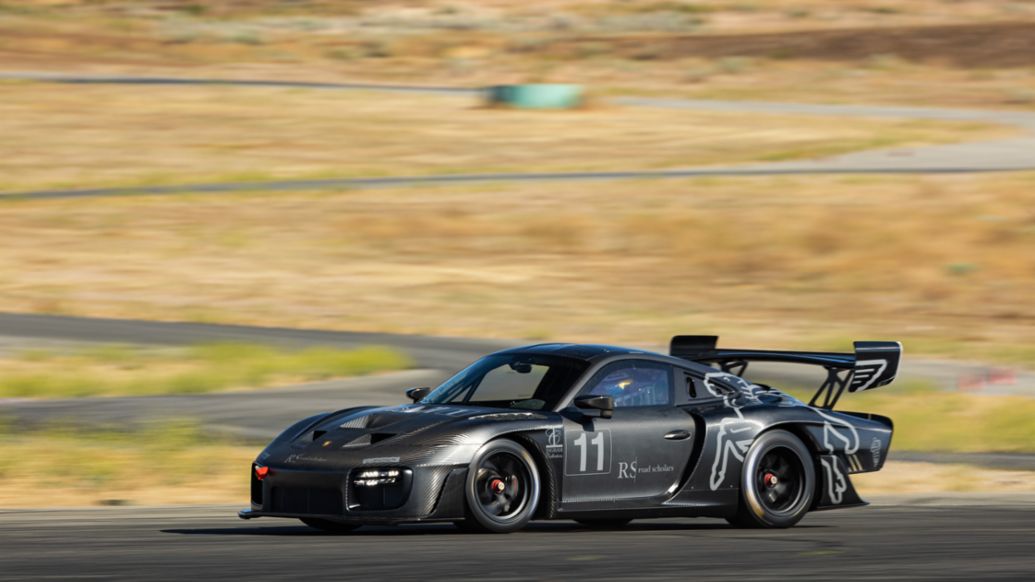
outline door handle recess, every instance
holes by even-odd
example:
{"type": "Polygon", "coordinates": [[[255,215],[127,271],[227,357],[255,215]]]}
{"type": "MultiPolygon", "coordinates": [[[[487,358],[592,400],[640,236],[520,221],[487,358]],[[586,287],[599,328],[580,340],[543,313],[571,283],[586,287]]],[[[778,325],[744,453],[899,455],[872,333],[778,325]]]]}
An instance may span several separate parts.
{"type": "Polygon", "coordinates": [[[683,440],[688,438],[692,435],[689,431],[680,429],[671,431],[664,435],[665,440],[683,440]]]}

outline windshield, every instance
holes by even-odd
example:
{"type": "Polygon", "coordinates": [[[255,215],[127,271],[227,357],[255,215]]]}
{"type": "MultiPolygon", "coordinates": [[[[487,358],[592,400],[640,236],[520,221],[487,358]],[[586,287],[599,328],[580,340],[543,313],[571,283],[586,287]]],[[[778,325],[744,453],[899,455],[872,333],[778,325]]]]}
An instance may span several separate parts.
{"type": "Polygon", "coordinates": [[[552,409],[589,365],[584,361],[551,356],[511,354],[485,356],[447,380],[421,401],[428,404],[463,404],[535,410],[552,409]]]}

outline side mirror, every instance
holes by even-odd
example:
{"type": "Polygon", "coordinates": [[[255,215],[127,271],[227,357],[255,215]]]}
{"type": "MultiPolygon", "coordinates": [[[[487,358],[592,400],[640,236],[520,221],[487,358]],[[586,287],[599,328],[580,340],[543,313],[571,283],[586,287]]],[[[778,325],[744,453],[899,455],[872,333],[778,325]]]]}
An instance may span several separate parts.
{"type": "Polygon", "coordinates": [[[414,403],[418,402],[428,395],[431,391],[431,388],[427,387],[419,387],[417,388],[410,388],[405,391],[406,396],[410,398],[414,403]]]}
{"type": "Polygon", "coordinates": [[[614,410],[614,401],[612,397],[606,396],[587,395],[577,397],[574,401],[574,405],[580,409],[585,409],[600,410],[600,418],[611,418],[614,410]]]}

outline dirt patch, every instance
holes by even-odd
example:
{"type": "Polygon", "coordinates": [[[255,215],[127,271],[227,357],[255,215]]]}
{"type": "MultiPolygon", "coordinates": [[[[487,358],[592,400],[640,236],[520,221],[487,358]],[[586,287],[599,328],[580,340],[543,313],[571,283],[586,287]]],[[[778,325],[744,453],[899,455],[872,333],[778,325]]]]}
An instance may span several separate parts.
{"type": "Polygon", "coordinates": [[[878,56],[893,56],[904,60],[956,67],[983,68],[1026,67],[1035,65],[1035,23],[990,24],[805,31],[753,34],[664,36],[626,36],[620,37],[586,36],[543,43],[541,50],[554,56],[571,58],[587,52],[590,47],[607,47],[607,53],[643,60],[655,60],[694,57],[700,58],[745,57],[831,61],[859,61],[878,56]]]}

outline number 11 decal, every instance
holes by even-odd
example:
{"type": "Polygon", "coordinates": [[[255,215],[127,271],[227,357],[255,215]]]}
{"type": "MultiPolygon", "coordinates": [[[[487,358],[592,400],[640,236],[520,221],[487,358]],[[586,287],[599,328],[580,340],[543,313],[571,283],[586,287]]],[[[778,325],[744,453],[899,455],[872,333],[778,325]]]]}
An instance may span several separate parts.
{"type": "Polygon", "coordinates": [[[611,437],[609,430],[594,432],[580,432],[577,437],[570,441],[566,451],[570,451],[573,447],[579,451],[577,455],[566,455],[565,468],[565,473],[572,476],[583,475],[605,474],[610,473],[611,437]]]}

